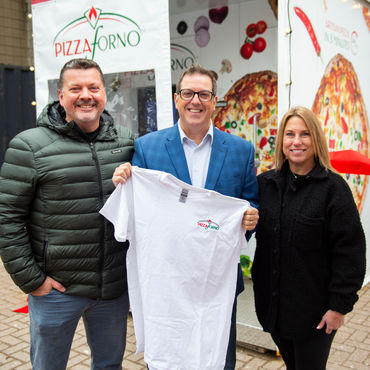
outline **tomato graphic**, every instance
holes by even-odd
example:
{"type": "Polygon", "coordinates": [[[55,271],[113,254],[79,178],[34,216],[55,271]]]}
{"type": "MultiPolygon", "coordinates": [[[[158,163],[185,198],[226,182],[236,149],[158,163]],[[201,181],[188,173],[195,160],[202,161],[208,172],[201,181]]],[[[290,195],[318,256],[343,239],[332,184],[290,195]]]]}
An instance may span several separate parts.
{"type": "Polygon", "coordinates": [[[243,44],[240,50],[240,52],[241,56],[245,59],[249,59],[253,53],[253,47],[251,43],[247,42],[248,43],[243,44]]]}
{"type": "Polygon", "coordinates": [[[244,41],[244,44],[241,46],[240,51],[241,56],[245,59],[249,59],[252,55],[254,50],[256,52],[261,52],[265,50],[266,46],[266,42],[264,38],[258,36],[258,34],[261,34],[265,32],[267,28],[267,23],[263,20],[257,21],[259,22],[249,24],[246,29],[246,34],[247,36],[244,41]],[[255,36],[257,39],[253,40],[255,36]]]}
{"type": "Polygon", "coordinates": [[[260,34],[264,33],[267,27],[267,25],[265,21],[261,20],[259,21],[258,21],[256,25],[258,35],[259,34],[260,34]]]}
{"type": "Polygon", "coordinates": [[[252,23],[253,24],[249,24],[246,29],[246,33],[248,37],[254,37],[257,33],[257,28],[256,24],[252,23]]]}
{"type": "Polygon", "coordinates": [[[254,51],[258,52],[262,52],[266,47],[266,42],[264,38],[260,37],[259,37],[254,41],[253,46],[254,51]]]}

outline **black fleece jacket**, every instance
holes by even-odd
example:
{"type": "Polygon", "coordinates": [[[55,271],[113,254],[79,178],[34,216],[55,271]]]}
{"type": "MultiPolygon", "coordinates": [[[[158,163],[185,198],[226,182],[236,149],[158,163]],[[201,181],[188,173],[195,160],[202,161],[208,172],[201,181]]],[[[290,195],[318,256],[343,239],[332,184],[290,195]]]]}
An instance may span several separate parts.
{"type": "Polygon", "coordinates": [[[357,292],[361,287],[365,273],[365,238],[360,219],[351,191],[344,179],[338,174],[326,170],[317,164],[308,175],[294,179],[286,162],[281,171],[271,170],[258,176],[260,196],[260,219],[256,234],[257,246],[252,271],[257,316],[264,330],[281,334],[300,335],[314,331],[323,316],[329,309],[345,314],[351,311],[358,298],[357,292]]]}

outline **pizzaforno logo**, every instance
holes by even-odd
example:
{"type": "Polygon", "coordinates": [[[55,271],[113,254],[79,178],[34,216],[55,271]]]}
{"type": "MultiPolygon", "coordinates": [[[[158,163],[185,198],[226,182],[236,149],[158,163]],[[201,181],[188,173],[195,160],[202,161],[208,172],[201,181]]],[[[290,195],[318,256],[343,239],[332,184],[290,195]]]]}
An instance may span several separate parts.
{"type": "Polygon", "coordinates": [[[111,12],[103,12],[102,9],[93,6],[84,12],[82,16],[71,21],[58,31],[53,40],[55,58],[66,56],[71,57],[86,57],[93,60],[97,52],[105,52],[117,49],[137,47],[140,44],[142,35],[141,29],[135,21],[124,15],[111,12]]]}
{"type": "Polygon", "coordinates": [[[197,226],[203,228],[207,230],[219,230],[219,228],[220,228],[218,224],[214,222],[209,219],[210,220],[201,220],[197,222],[197,226]]]}
{"type": "Polygon", "coordinates": [[[194,64],[197,58],[196,57],[192,51],[186,47],[182,45],[174,43],[171,43],[171,67],[172,71],[183,70],[187,69],[189,67],[194,64]]]}

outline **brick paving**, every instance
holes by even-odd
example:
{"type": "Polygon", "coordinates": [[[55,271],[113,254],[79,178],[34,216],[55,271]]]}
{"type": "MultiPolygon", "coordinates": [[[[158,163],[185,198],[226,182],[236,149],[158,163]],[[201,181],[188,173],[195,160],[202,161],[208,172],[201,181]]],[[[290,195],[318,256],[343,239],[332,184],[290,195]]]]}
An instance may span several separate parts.
{"type": "MultiPolygon", "coordinates": [[[[0,302],[0,370],[8,370],[24,370],[31,369],[29,358],[29,334],[28,330],[29,318],[27,314],[13,312],[14,309],[22,307],[26,304],[26,297],[12,282],[0,262],[0,288],[2,295],[0,302]]],[[[334,340],[327,367],[328,370],[351,369],[361,370],[370,369],[370,283],[360,291],[360,297],[353,312],[347,315],[345,324],[338,332],[334,340]]],[[[273,352],[262,353],[238,346],[237,351],[237,369],[262,369],[267,370],[286,369],[282,360],[273,352]]],[[[86,341],[82,322],[80,321],[74,339],[68,364],[68,369],[84,370],[90,368],[89,350],[86,341]]],[[[123,366],[124,370],[146,370],[142,354],[135,355],[135,338],[131,316],[128,321],[127,343],[123,366]]]]}

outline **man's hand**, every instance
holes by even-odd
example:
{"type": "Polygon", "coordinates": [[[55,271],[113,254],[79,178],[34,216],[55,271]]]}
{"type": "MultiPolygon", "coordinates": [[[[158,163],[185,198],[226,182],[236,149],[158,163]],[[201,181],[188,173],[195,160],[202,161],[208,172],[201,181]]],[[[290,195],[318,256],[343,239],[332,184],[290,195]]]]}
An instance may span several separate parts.
{"type": "Polygon", "coordinates": [[[245,213],[244,214],[242,221],[242,226],[244,230],[250,231],[254,230],[256,226],[259,219],[258,211],[257,209],[253,207],[249,207],[245,213]]]}
{"type": "Polygon", "coordinates": [[[127,163],[122,164],[118,167],[115,170],[112,179],[112,181],[116,187],[119,183],[125,184],[128,178],[131,176],[132,170],[131,164],[129,162],[125,162],[127,163]]]}
{"type": "Polygon", "coordinates": [[[53,289],[55,289],[61,292],[65,292],[65,289],[62,284],[61,284],[55,280],[50,277],[47,276],[43,284],[38,288],[35,291],[31,292],[31,295],[36,296],[43,296],[48,294],[53,289]]]}
{"type": "Polygon", "coordinates": [[[328,310],[322,318],[320,322],[317,327],[318,330],[322,329],[325,325],[326,323],[326,327],[325,331],[327,334],[331,334],[333,330],[336,330],[340,328],[344,323],[344,315],[338,312],[332,310],[328,310]]]}

